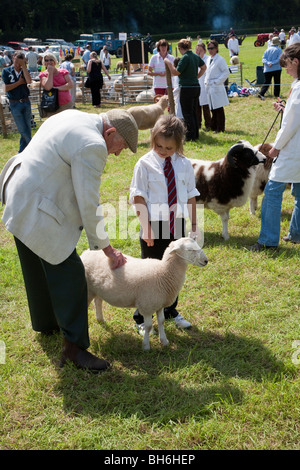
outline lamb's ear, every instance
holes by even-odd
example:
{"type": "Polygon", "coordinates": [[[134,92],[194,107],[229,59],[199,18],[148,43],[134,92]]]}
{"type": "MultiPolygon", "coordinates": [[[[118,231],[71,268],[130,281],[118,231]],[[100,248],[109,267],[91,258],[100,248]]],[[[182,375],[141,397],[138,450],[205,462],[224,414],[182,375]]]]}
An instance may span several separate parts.
{"type": "Polygon", "coordinates": [[[227,154],[227,158],[229,163],[231,167],[236,168],[237,168],[237,166],[236,161],[237,163],[236,149],[237,145],[241,145],[239,144],[236,145],[230,148],[227,154]]]}
{"type": "Polygon", "coordinates": [[[193,240],[197,240],[197,235],[196,234],[192,235],[190,231],[188,234],[188,238],[189,238],[193,240]]]}
{"type": "Polygon", "coordinates": [[[169,246],[170,246],[170,253],[174,252],[172,251],[176,251],[178,250],[178,246],[177,242],[176,244],[177,240],[173,241],[172,241],[169,246]]]}

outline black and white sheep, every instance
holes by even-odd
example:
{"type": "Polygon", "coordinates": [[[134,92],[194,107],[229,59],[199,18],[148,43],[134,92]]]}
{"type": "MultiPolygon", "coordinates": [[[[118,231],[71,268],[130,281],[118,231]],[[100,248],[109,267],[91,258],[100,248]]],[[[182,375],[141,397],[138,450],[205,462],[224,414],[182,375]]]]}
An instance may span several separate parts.
{"type": "Polygon", "coordinates": [[[225,240],[229,239],[228,229],[229,211],[234,207],[239,207],[245,204],[251,192],[255,177],[257,164],[264,162],[266,158],[262,153],[257,150],[247,141],[239,141],[236,145],[232,146],[225,157],[217,161],[211,161],[191,159],[194,170],[196,186],[201,195],[196,197],[197,203],[203,204],[205,208],[211,209],[221,216],[222,223],[222,235],[225,240]]]}
{"type": "Polygon", "coordinates": [[[145,334],[143,340],[143,348],[146,350],[150,349],[149,336],[152,326],[152,315],[156,312],[157,317],[160,343],[165,346],[169,344],[164,329],[164,317],[163,308],[173,304],[184,282],[188,263],[201,267],[205,266],[208,261],[206,256],[195,240],[187,237],[172,242],[165,251],[162,260],[148,258],[143,260],[126,255],[127,261],[122,267],[112,270],[109,265],[109,260],[105,255],[102,250],[96,251],[87,250],[82,253],[81,259],[84,264],[88,288],[88,299],[89,305],[94,299],[96,312],[96,317],[99,322],[104,321],[102,310],[102,300],[113,306],[127,308],[137,308],[144,318],[145,326],[145,334]]]}

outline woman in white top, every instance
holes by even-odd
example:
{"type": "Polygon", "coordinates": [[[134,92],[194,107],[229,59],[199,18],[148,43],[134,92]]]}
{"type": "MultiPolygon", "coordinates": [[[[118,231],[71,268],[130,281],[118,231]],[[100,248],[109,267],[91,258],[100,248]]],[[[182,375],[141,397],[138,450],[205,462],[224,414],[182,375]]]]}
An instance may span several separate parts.
{"type": "Polygon", "coordinates": [[[109,70],[111,66],[111,57],[108,51],[106,46],[104,46],[100,53],[100,59],[104,65],[107,70],[109,70]]]}
{"type": "Polygon", "coordinates": [[[211,57],[208,61],[205,79],[205,86],[212,115],[211,130],[218,132],[223,132],[225,129],[225,117],[224,106],[229,104],[229,102],[224,84],[224,83],[229,75],[229,69],[225,59],[218,54],[218,44],[214,39],[208,43],[207,48],[211,57]]]}
{"type": "Polygon", "coordinates": [[[169,44],[167,40],[162,39],[157,42],[157,53],[152,56],[149,62],[148,75],[153,77],[153,83],[155,95],[159,94],[160,95],[167,95],[167,86],[166,73],[164,59],[167,58],[173,63],[174,61],[174,57],[168,53],[169,48],[169,44]]]}
{"type": "MultiPolygon", "coordinates": [[[[199,79],[200,88],[200,92],[199,103],[200,105],[198,109],[198,116],[199,128],[201,128],[202,120],[202,114],[203,114],[205,125],[205,130],[211,130],[211,115],[207,93],[205,87],[205,77],[206,71],[199,79]]],[[[204,62],[207,67],[208,65],[209,57],[206,53],[206,47],[204,43],[200,42],[196,45],[195,53],[199,55],[204,62]]]]}
{"type": "Polygon", "coordinates": [[[278,133],[272,148],[269,152],[269,156],[274,159],[269,176],[269,180],[265,188],[264,197],[261,210],[261,229],[257,244],[248,248],[252,251],[260,251],[264,249],[278,247],[280,236],[281,210],[283,193],[286,187],[287,183],[292,183],[292,194],[295,198],[295,204],[291,219],[288,235],[282,238],[287,242],[300,243],[300,105],[300,44],[297,43],[285,49],[280,59],[280,65],[285,68],[288,74],[292,76],[295,80],[292,84],[290,95],[285,108],[278,97],[278,102],[274,103],[275,111],[283,111],[283,118],[281,128],[278,133]]]}

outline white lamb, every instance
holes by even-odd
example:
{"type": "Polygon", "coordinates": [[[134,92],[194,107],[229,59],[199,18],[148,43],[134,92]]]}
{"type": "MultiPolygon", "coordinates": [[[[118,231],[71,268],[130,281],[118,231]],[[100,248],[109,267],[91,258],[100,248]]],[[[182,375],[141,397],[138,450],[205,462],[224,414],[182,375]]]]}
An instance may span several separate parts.
{"type": "Polygon", "coordinates": [[[128,112],[130,112],[136,121],[139,130],[144,130],[149,129],[153,127],[157,120],[164,112],[168,105],[168,96],[163,94],[156,103],[148,105],[140,106],[134,106],[128,109],[128,112]]]}
{"type": "Polygon", "coordinates": [[[144,318],[145,326],[145,334],[143,340],[143,349],[150,350],[149,336],[152,326],[152,316],[156,311],[160,342],[164,346],[169,344],[164,331],[164,315],[163,308],[173,304],[184,282],[188,263],[201,267],[205,266],[208,261],[206,256],[195,240],[191,238],[182,238],[172,242],[166,250],[162,260],[148,258],[143,260],[126,255],[127,261],[122,267],[112,270],[109,265],[109,260],[102,250],[96,251],[87,250],[82,253],[81,258],[85,268],[88,290],[88,304],[94,299],[96,311],[96,317],[99,322],[104,321],[102,310],[102,300],[113,306],[127,308],[137,308],[144,318]]]}

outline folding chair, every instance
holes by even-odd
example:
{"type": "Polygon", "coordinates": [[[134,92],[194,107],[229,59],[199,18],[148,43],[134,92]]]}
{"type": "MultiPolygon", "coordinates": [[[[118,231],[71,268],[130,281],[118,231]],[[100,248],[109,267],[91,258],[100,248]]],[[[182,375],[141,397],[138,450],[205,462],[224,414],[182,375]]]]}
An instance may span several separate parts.
{"type": "Polygon", "coordinates": [[[261,87],[263,86],[264,82],[264,76],[263,69],[264,71],[264,66],[257,66],[256,69],[256,79],[251,81],[245,78],[245,81],[249,84],[251,88],[254,88],[256,93],[259,93],[261,87]]]}
{"type": "Polygon", "coordinates": [[[243,63],[238,63],[240,64],[232,65],[228,66],[230,74],[228,78],[229,84],[234,82],[237,83],[241,86],[243,86],[243,63]]]}

